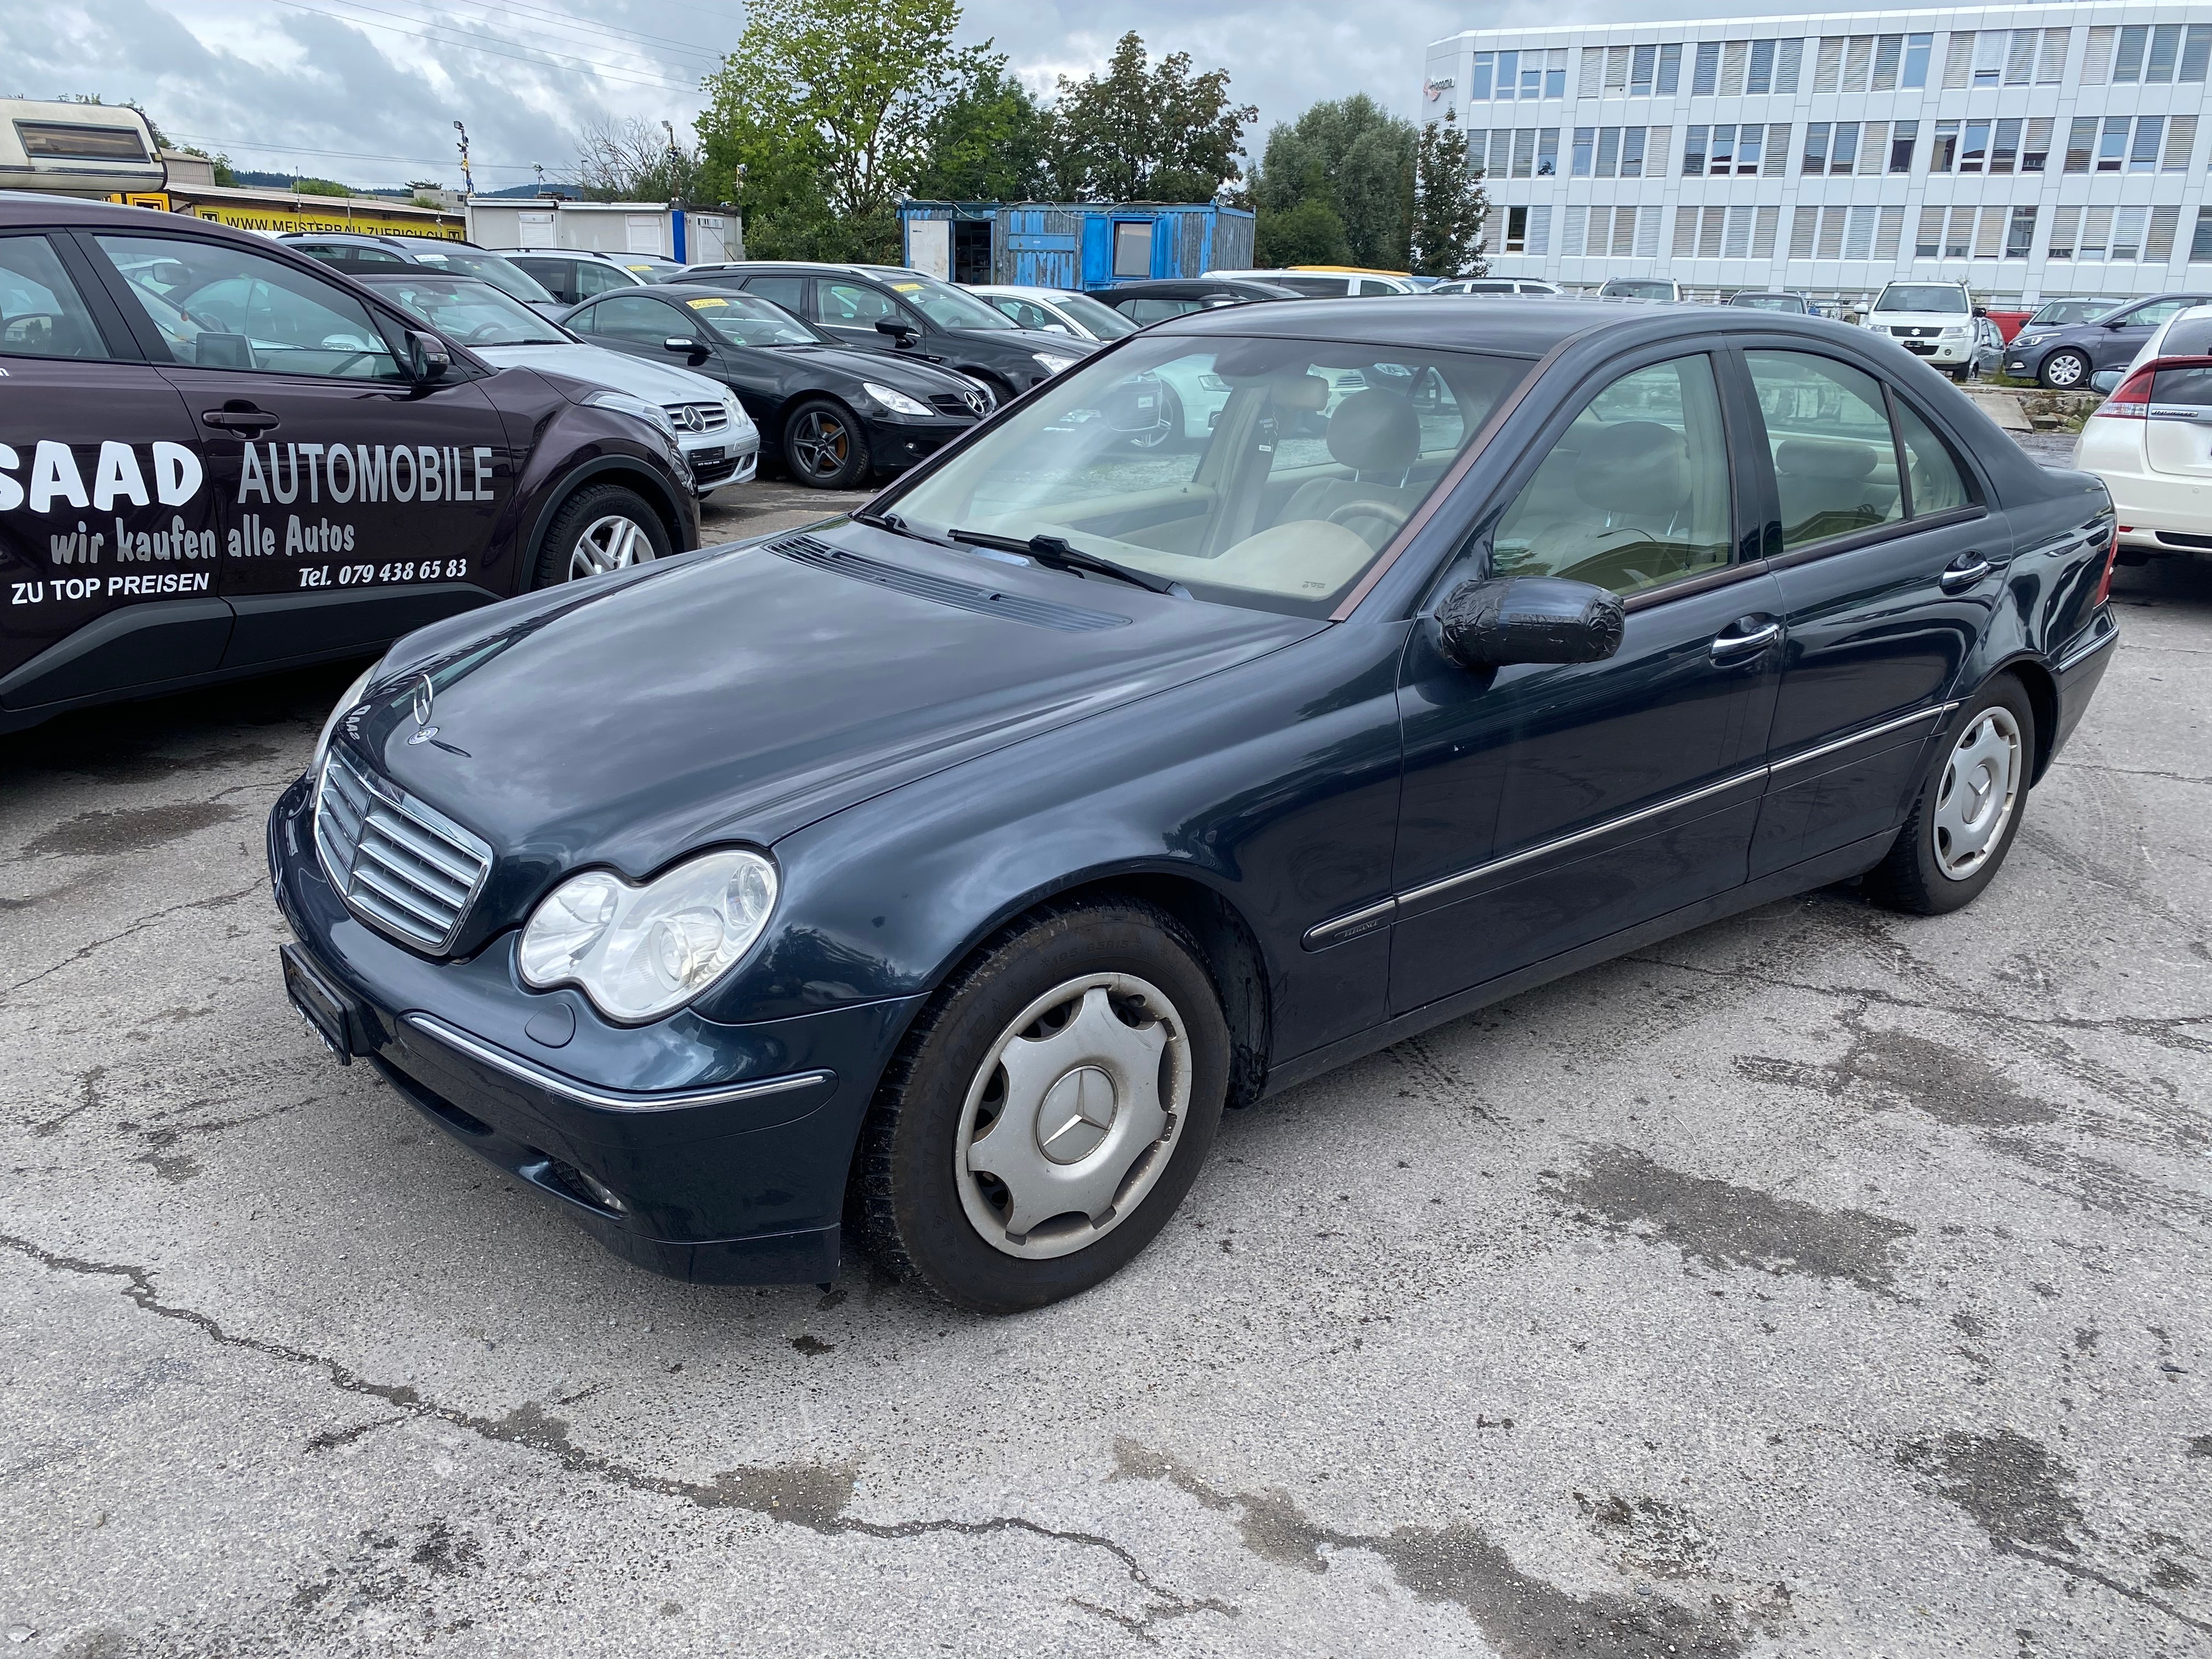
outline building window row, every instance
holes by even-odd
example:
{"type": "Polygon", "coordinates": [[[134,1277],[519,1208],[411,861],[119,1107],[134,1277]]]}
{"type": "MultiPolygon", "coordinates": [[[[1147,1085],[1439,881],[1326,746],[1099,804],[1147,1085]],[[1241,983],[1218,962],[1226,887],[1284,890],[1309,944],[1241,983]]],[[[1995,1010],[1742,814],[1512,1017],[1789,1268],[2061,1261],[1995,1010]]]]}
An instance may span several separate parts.
{"type": "MultiPolygon", "coordinates": [[[[1649,258],[1659,252],[1662,208],[1652,204],[1592,205],[1518,206],[1495,210],[1485,231],[1502,234],[1502,252],[1538,256],[1550,254],[1556,217],[1559,254],[1565,257],[1649,258]]],[[[2179,206],[2068,206],[2054,210],[2045,252],[2049,260],[2171,263],[2179,234],[2179,206]]],[[[1919,258],[2025,259],[2032,256],[2041,210],[2034,206],[1928,205],[1918,210],[1911,257],[1919,258]]],[[[1789,259],[1895,261],[1902,252],[1906,210],[1903,205],[1807,205],[1794,208],[1786,248],[1789,259]]],[[[1684,205],[1675,210],[1671,253],[1675,258],[1772,259],[1780,240],[1782,207],[1776,205],[1684,205]]],[[[2212,261],[2212,207],[2197,208],[2187,258],[2192,263],[2212,261]]]]}
{"type": "MultiPolygon", "coordinates": [[[[2182,173],[2191,167],[2200,120],[2198,116],[2074,117],[2061,164],[2067,174],[2182,173]]],[[[2047,172],[2056,125],[2052,118],[1942,120],[1934,123],[1927,171],[1931,174],[2036,175],[2047,172]]],[[[1906,175],[1913,171],[1919,121],[1808,123],[1796,164],[1801,175],[1906,175]]],[[[1714,124],[1687,126],[1679,172],[1684,177],[1780,177],[1787,173],[1792,130],[1789,124],[1714,124]]],[[[1578,178],[1657,178],[1668,172],[1671,126],[1574,127],[1570,154],[1571,175],[1578,178]]],[[[1558,128],[1478,129],[1468,135],[1473,163],[1493,179],[1556,176],[1562,131],[1558,128]]]]}
{"type": "MultiPolygon", "coordinates": [[[[1814,94],[1905,91],[1928,87],[1936,36],[1931,32],[1777,39],[1581,47],[1578,96],[1674,96],[1681,92],[1686,58],[1691,96],[1795,94],[1809,46],[1813,48],[1810,89],[1814,94]]],[[[2088,28],[2079,81],[2083,85],[2203,83],[2212,64],[2212,24],[2100,26],[2088,28]]],[[[2057,27],[1951,32],[1946,40],[1941,84],[1947,90],[2063,83],[2073,29],[2057,27]]],[[[1467,95],[1470,101],[1552,100],[1565,96],[1569,48],[1475,52],[1467,95]]]]}

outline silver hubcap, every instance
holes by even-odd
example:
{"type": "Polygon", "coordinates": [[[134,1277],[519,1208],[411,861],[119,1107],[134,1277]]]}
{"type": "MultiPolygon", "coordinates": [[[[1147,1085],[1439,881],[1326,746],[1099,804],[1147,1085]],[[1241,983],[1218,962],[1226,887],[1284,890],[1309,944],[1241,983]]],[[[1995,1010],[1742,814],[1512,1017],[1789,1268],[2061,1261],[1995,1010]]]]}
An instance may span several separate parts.
{"type": "Polygon", "coordinates": [[[568,575],[572,580],[606,573],[647,561],[654,556],[652,543],[641,527],[628,517],[617,514],[598,519],[585,529],[572,549],[568,575]]]}
{"type": "Polygon", "coordinates": [[[1932,818],[1933,850],[1939,870],[1949,879],[1967,880],[1981,868],[2000,841],[2014,808],[2022,771],[2021,732],[2017,722],[2007,708],[1997,707],[1984,710],[1958,738],[1945,766],[1932,818]]]}
{"type": "Polygon", "coordinates": [[[967,1096],[954,1150],[954,1172],[967,1218],[987,1243],[1006,1254],[1035,1260],[1066,1255],[1092,1244],[1138,1208],[1168,1167],[1187,1111],[1190,1088],[1189,1048],[1177,1012],[1161,991],[1135,976],[1107,973],[1073,979],[1036,999],[1011,1023],[986,1055],[967,1096]]]}
{"type": "Polygon", "coordinates": [[[2053,358],[2046,368],[2047,379],[2055,386],[2070,386],[2081,378],[2081,365],[2079,358],[2070,353],[2062,353],[2053,358]]]}
{"type": "Polygon", "coordinates": [[[815,476],[834,475],[844,466],[850,451],[850,435],[841,422],[818,410],[803,416],[793,431],[792,445],[796,459],[803,468],[815,476]]]}

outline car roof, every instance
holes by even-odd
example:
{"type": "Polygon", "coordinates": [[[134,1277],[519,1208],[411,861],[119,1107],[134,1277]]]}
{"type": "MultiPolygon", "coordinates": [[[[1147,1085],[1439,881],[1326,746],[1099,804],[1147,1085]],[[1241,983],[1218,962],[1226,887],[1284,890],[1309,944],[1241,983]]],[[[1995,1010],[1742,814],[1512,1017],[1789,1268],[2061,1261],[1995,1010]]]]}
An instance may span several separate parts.
{"type": "MultiPolygon", "coordinates": [[[[1364,297],[1208,310],[1162,321],[1147,331],[1152,335],[1251,334],[1408,348],[1438,348],[1538,356],[1574,336],[1602,330],[1648,331],[1661,326],[1671,336],[1699,331],[1702,322],[1714,331],[1741,331],[1747,325],[1742,311],[1717,305],[1677,305],[1662,309],[1592,299],[1560,298],[1550,306],[1530,307],[1509,296],[1432,295],[1433,304],[1405,307],[1398,296],[1364,297]]],[[[1770,313],[1758,319],[1759,331],[1802,331],[1810,337],[1833,339],[1845,325],[1814,317],[1770,313]]],[[[1865,332],[1853,328],[1849,334],[1856,340],[1865,332]]]]}
{"type": "Polygon", "coordinates": [[[1309,297],[1286,287],[1239,276],[1155,279],[1120,284],[1097,292],[1109,297],[1193,297],[1210,293],[1233,292],[1252,294],[1268,298],[1305,298],[1309,297]]]}

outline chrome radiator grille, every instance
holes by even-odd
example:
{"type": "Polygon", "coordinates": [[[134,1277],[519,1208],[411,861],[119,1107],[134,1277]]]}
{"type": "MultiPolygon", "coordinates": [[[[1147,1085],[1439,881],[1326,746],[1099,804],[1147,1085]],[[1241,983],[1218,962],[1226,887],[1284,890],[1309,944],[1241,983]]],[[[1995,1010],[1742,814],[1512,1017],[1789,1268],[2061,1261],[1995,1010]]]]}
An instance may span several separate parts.
{"type": "Polygon", "coordinates": [[[465,829],[368,773],[333,745],[319,786],[314,834],[324,869],[350,909],[364,921],[407,944],[436,954],[449,950],[491,865],[490,848],[465,829]]]}

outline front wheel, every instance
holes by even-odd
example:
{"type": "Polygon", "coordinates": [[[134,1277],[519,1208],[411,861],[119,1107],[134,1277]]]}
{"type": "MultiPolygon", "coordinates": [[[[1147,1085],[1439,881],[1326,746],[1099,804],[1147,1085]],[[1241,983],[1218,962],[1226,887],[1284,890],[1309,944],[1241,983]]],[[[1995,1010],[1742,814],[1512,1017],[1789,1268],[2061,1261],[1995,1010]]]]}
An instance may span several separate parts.
{"type": "Polygon", "coordinates": [[[542,587],[602,574],[668,556],[672,550],[666,529],[657,514],[636,492],[618,484],[604,484],[585,488],[562,507],[550,527],[539,553],[535,585],[542,587]]]}
{"type": "Polygon", "coordinates": [[[887,1073],[861,1139],[853,1201],[863,1232],[886,1266],[972,1312],[1002,1314],[1032,1309],[1091,1288],[1125,1266],[1158,1234],[1194,1182],[1218,1127],[1225,1096],[1230,1045],[1226,1024],[1195,941],[1167,914],[1134,901],[1114,900],[1054,908],[1002,934],[956,975],[919,1018],[887,1073]]]}
{"type": "Polygon", "coordinates": [[[2039,371],[2039,379],[2045,388],[2063,391],[2072,390],[2087,383],[2092,370],[2090,361],[2086,355],[2077,350],[2068,349],[2050,353],[2039,371]]]}
{"type": "Polygon", "coordinates": [[[869,477],[871,465],[866,442],[856,419],[846,410],[824,399],[811,399],[793,410],[786,422],[783,447],[787,463],[793,480],[806,486],[828,489],[850,489],[860,488],[869,477]]]}
{"type": "Polygon", "coordinates": [[[2027,801],[2035,750],[2035,716],[2029,698],[2018,680],[2008,675],[1992,683],[1971,708],[1925,784],[1909,818],[1884,861],[1865,878],[1866,895],[1886,908],[1921,915],[1947,914],[1972,902],[1994,878],[2018,832],[2027,801]]]}

